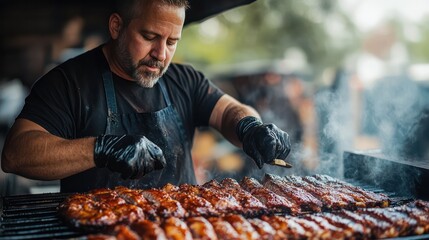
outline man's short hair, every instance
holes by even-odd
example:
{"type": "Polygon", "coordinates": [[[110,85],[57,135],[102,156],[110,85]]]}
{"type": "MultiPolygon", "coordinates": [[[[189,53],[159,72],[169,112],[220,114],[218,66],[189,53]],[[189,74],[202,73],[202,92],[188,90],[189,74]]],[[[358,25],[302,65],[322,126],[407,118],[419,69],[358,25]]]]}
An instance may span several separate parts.
{"type": "Polygon", "coordinates": [[[129,24],[131,20],[137,16],[138,12],[135,10],[139,9],[137,8],[138,4],[141,4],[147,1],[155,1],[161,4],[172,6],[181,7],[185,7],[183,8],[188,9],[190,7],[189,2],[188,0],[116,0],[115,3],[115,7],[114,11],[120,15],[123,20],[125,27],[129,24]]]}

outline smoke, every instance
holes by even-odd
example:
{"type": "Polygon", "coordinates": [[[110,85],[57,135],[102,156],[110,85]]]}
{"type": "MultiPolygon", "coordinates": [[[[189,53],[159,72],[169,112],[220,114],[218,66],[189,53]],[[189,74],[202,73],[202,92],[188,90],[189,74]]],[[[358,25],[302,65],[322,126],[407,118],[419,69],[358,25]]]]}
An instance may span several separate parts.
{"type": "MultiPolygon", "coordinates": [[[[376,144],[372,147],[381,157],[376,161],[371,161],[362,157],[375,152],[371,148],[361,149],[364,155],[355,161],[372,163],[366,169],[366,178],[373,180],[375,184],[390,182],[398,182],[403,185],[394,187],[403,189],[405,194],[409,194],[414,188],[420,174],[411,168],[398,170],[398,164],[382,160],[388,158],[396,162],[410,159],[416,156],[424,156],[416,146],[416,144],[426,140],[429,136],[419,133],[424,128],[428,129],[428,112],[429,100],[427,90],[406,76],[385,77],[377,82],[371,89],[354,89],[350,82],[351,80],[346,74],[339,72],[333,87],[319,92],[315,98],[319,120],[320,150],[321,163],[318,169],[319,172],[340,177],[344,177],[344,170],[353,173],[353,169],[344,169],[343,160],[344,151],[360,152],[356,143],[358,139],[376,139],[376,144]]],[[[427,149],[427,145],[420,149],[427,149]]]]}
{"type": "Polygon", "coordinates": [[[420,123],[426,116],[425,112],[428,108],[428,97],[423,88],[416,83],[405,76],[391,77],[383,79],[372,89],[368,93],[365,118],[363,119],[367,128],[362,130],[375,135],[378,137],[384,154],[391,156],[407,157],[412,153],[419,150],[406,148],[413,148],[411,143],[420,141],[417,136],[420,128],[422,127],[420,123]]]}

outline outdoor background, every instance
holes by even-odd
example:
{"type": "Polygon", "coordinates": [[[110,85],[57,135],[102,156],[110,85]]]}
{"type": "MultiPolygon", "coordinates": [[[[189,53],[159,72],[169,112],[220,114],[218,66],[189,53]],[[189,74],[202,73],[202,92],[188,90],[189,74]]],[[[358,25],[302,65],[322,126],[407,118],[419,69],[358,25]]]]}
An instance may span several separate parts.
{"type": "MultiPolygon", "coordinates": [[[[429,10],[427,0],[259,0],[251,4],[230,10],[201,22],[191,24],[185,27],[174,61],[190,64],[202,72],[225,92],[254,107],[260,112],[264,121],[274,123],[289,133],[293,144],[292,154],[286,159],[295,167],[287,170],[266,166],[261,170],[238,149],[230,144],[210,128],[199,129],[194,140],[193,156],[199,184],[214,178],[253,176],[259,178],[265,172],[280,174],[306,174],[323,173],[342,177],[342,152],[347,151],[377,151],[390,156],[429,161],[429,10]]],[[[16,16],[16,21],[0,21],[2,50],[0,80],[0,149],[5,135],[18,113],[33,82],[46,71],[69,58],[92,48],[107,39],[105,28],[108,18],[96,21],[79,15],[79,11],[56,13],[53,9],[45,11],[51,18],[45,22],[31,20],[41,16],[42,12],[28,12],[16,16]],[[49,24],[55,22],[56,32],[32,32],[32,23],[49,24]]],[[[41,191],[57,191],[59,182],[43,182],[30,180],[0,172],[0,194],[18,194],[41,191]]],[[[20,13],[15,9],[2,9],[2,16],[20,13]]]]}

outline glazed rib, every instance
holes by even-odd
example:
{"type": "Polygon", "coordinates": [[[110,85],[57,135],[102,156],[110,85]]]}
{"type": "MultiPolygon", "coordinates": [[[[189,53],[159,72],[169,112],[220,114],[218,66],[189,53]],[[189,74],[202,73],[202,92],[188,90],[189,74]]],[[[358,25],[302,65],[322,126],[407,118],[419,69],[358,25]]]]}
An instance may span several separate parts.
{"type": "Polygon", "coordinates": [[[377,239],[384,238],[391,238],[396,237],[400,234],[399,233],[392,225],[387,222],[380,219],[373,218],[373,217],[367,214],[360,214],[350,211],[343,210],[338,213],[340,216],[349,219],[354,222],[356,222],[362,225],[367,227],[367,229],[371,232],[367,233],[371,236],[369,237],[377,239]]]}
{"type": "Polygon", "coordinates": [[[158,224],[148,220],[141,220],[130,225],[131,229],[143,240],[167,240],[166,234],[165,233],[163,229],[158,224]]]}
{"type": "Polygon", "coordinates": [[[141,190],[134,189],[130,189],[126,187],[121,186],[117,186],[114,190],[118,195],[126,201],[126,203],[138,206],[142,209],[146,219],[148,219],[154,221],[159,221],[156,211],[149,202],[143,195],[141,190]]]}
{"type": "Polygon", "coordinates": [[[194,194],[190,194],[182,190],[189,188],[184,185],[181,187],[175,186],[171,184],[166,184],[163,188],[172,198],[180,202],[180,203],[186,212],[186,217],[204,216],[205,217],[212,216],[216,216],[220,214],[214,208],[210,202],[205,199],[194,194]]]}
{"type": "Polygon", "coordinates": [[[352,198],[348,199],[341,196],[344,195],[330,189],[325,188],[321,187],[317,187],[303,180],[302,177],[296,176],[287,176],[283,178],[289,183],[297,187],[305,190],[321,200],[323,204],[323,208],[328,209],[342,209],[347,207],[355,202],[352,198]]]}
{"type": "Polygon", "coordinates": [[[140,240],[140,238],[137,233],[132,230],[129,226],[125,225],[118,225],[114,228],[115,238],[113,239],[120,240],[120,239],[127,240],[140,240]]]}
{"type": "Polygon", "coordinates": [[[311,233],[307,232],[306,231],[301,225],[292,220],[292,218],[283,217],[277,216],[262,216],[262,220],[265,221],[271,225],[277,232],[277,236],[281,239],[307,239],[311,237],[311,233]]]}
{"type": "Polygon", "coordinates": [[[218,239],[215,231],[212,225],[206,218],[200,217],[191,217],[186,220],[188,226],[192,234],[192,237],[196,240],[216,240],[218,239]]]}
{"type": "Polygon", "coordinates": [[[239,240],[240,236],[230,223],[226,222],[222,218],[218,217],[211,217],[207,219],[210,222],[214,229],[218,239],[222,239],[239,240]]]}
{"type": "Polygon", "coordinates": [[[368,209],[363,209],[359,211],[359,214],[367,214],[377,219],[388,222],[390,224],[395,227],[395,229],[399,232],[399,236],[404,236],[410,233],[417,226],[417,222],[414,218],[409,218],[407,214],[395,211],[394,209],[372,208],[368,209]]]}
{"type": "Polygon", "coordinates": [[[324,191],[332,192],[333,195],[338,195],[344,201],[348,203],[346,208],[354,209],[357,207],[366,207],[368,202],[369,206],[373,201],[375,205],[375,203],[373,200],[366,197],[361,194],[353,192],[347,189],[341,188],[335,188],[317,179],[313,176],[305,176],[301,178],[306,182],[307,182],[317,188],[325,189],[324,191]]]}
{"type": "Polygon", "coordinates": [[[320,216],[314,215],[305,215],[303,218],[318,224],[319,227],[325,230],[330,232],[331,238],[329,239],[346,239],[350,238],[353,234],[353,232],[349,229],[343,229],[333,225],[326,219],[320,216]]]}
{"type": "Polygon", "coordinates": [[[65,218],[71,225],[77,228],[96,228],[108,226],[112,226],[116,224],[118,220],[118,218],[112,210],[108,208],[101,208],[99,204],[95,201],[92,194],[74,194],[65,199],[65,201],[58,206],[58,211],[61,217],[65,218]]]}
{"type": "Polygon", "coordinates": [[[335,214],[331,213],[324,213],[320,215],[321,217],[326,219],[329,223],[337,227],[342,229],[347,232],[351,234],[353,238],[357,238],[359,239],[364,238],[368,236],[368,230],[361,224],[335,214]]]}
{"type": "Polygon", "coordinates": [[[293,219],[296,223],[300,225],[306,230],[308,235],[311,235],[310,239],[332,239],[332,235],[331,232],[321,227],[316,223],[310,220],[309,220],[302,218],[293,218],[293,219]]]}
{"type": "Polygon", "coordinates": [[[256,218],[250,218],[252,219],[247,219],[247,220],[258,233],[261,237],[261,239],[267,240],[274,239],[279,239],[276,235],[277,233],[275,229],[268,223],[260,219],[256,218]]]}
{"type": "Polygon", "coordinates": [[[224,220],[228,222],[232,225],[239,235],[241,239],[247,239],[251,240],[253,239],[255,240],[260,238],[261,237],[259,234],[252,226],[243,216],[235,214],[230,214],[232,215],[227,215],[223,217],[224,220]]]}
{"type": "Polygon", "coordinates": [[[185,210],[178,201],[171,198],[168,193],[160,189],[147,189],[149,190],[144,190],[142,191],[142,195],[151,203],[155,206],[157,211],[157,215],[161,218],[175,217],[180,218],[184,218],[186,214],[185,210]]]}
{"type": "Polygon", "coordinates": [[[239,202],[231,195],[222,188],[217,181],[213,180],[207,182],[203,185],[199,189],[200,196],[209,201],[220,214],[235,213],[240,213],[243,209],[239,202]]]}
{"type": "Polygon", "coordinates": [[[285,197],[292,201],[300,207],[302,211],[306,211],[321,212],[322,206],[323,208],[323,203],[318,199],[305,190],[292,185],[286,181],[282,178],[278,176],[270,174],[265,174],[263,181],[263,185],[277,194],[285,197]]]}
{"type": "Polygon", "coordinates": [[[174,217],[169,217],[171,218],[167,218],[162,224],[162,227],[164,231],[166,236],[168,239],[181,240],[193,240],[192,235],[186,223],[179,219],[174,217]]]}
{"type": "Polygon", "coordinates": [[[231,178],[226,178],[221,181],[220,185],[226,192],[230,194],[236,199],[237,199],[242,207],[242,213],[246,216],[258,216],[267,213],[267,208],[260,200],[253,196],[248,192],[241,188],[237,181],[231,178]]]}
{"type": "Polygon", "coordinates": [[[240,183],[240,186],[245,190],[251,193],[255,197],[259,200],[273,213],[285,212],[292,214],[297,214],[301,209],[293,202],[284,197],[277,194],[267,188],[266,188],[255,179],[254,178],[244,177],[240,183]]]}
{"type": "Polygon", "coordinates": [[[313,176],[320,181],[332,187],[337,189],[341,189],[343,191],[347,191],[351,194],[355,194],[355,196],[361,196],[365,197],[366,206],[369,207],[377,206],[382,207],[387,207],[390,205],[390,201],[388,197],[384,194],[367,191],[361,188],[347,183],[338,179],[325,175],[317,174],[313,176]]]}
{"type": "Polygon", "coordinates": [[[407,214],[409,218],[411,218],[417,221],[417,226],[414,230],[414,234],[418,235],[421,234],[429,232],[429,211],[425,211],[421,209],[408,205],[403,206],[395,207],[394,210],[403,213],[407,214]]]}

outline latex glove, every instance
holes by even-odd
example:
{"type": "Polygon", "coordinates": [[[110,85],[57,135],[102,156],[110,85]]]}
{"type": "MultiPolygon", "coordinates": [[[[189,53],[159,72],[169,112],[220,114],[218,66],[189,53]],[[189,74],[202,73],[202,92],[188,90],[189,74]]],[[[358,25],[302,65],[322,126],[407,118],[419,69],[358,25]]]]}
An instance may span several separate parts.
{"type": "Polygon", "coordinates": [[[259,168],[262,168],[264,163],[271,163],[275,159],[286,159],[290,151],[291,146],[288,134],[280,129],[275,124],[263,124],[257,117],[248,116],[239,121],[236,127],[236,132],[238,137],[242,143],[244,152],[254,160],[259,168]]]}
{"type": "Polygon", "coordinates": [[[96,167],[105,167],[111,170],[111,171],[121,173],[121,177],[124,179],[137,179],[142,177],[147,173],[164,168],[166,165],[166,161],[160,148],[144,136],[128,135],[117,136],[113,135],[101,135],[96,138],[94,152],[94,159],[96,167]]]}

